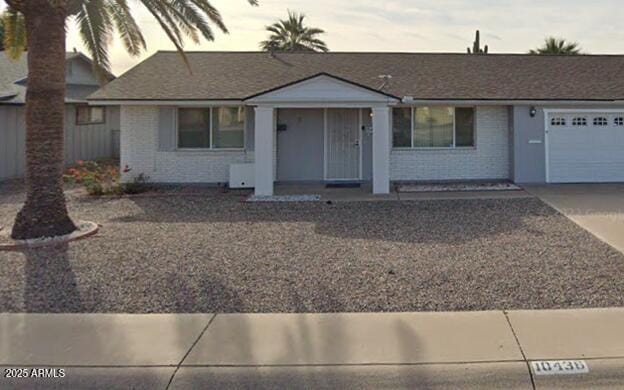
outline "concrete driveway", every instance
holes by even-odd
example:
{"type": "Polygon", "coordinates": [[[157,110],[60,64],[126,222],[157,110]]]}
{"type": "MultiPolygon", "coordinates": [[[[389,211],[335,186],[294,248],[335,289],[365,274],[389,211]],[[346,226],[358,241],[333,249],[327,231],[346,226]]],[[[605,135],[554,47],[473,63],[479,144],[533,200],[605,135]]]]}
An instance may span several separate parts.
{"type": "Polygon", "coordinates": [[[525,189],[565,215],[577,224],[620,251],[624,253],[624,184],[561,184],[557,185],[526,186],[525,189]]]}

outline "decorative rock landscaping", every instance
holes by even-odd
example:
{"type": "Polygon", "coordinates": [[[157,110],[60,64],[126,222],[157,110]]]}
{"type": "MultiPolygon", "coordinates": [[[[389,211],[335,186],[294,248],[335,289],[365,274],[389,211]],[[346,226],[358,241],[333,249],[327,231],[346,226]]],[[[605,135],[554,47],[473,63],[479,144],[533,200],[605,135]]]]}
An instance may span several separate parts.
{"type": "MultiPolygon", "coordinates": [[[[74,241],[69,244],[30,248],[17,252],[0,252],[0,312],[115,312],[138,313],[169,312],[332,312],[488,310],[624,306],[624,256],[596,238],[536,198],[411,201],[253,203],[241,202],[241,195],[213,190],[201,197],[103,198],[68,196],[68,207],[73,217],[97,221],[107,226],[92,239],[74,241]]],[[[8,231],[24,196],[3,196],[0,192],[0,222],[8,231]]]]}
{"type": "Polygon", "coordinates": [[[522,190],[522,188],[510,182],[489,182],[479,183],[475,182],[473,183],[460,183],[420,184],[401,184],[397,186],[397,192],[402,192],[406,193],[413,192],[443,192],[466,191],[505,191],[522,190]]]}

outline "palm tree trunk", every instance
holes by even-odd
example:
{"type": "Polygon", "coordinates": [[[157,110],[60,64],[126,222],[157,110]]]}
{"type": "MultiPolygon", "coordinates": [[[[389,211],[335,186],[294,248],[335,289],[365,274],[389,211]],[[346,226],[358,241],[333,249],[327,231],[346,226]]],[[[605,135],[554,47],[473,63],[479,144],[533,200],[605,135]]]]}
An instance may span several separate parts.
{"type": "Polygon", "coordinates": [[[64,161],[65,38],[65,26],[66,12],[65,8],[47,0],[30,0],[25,3],[23,13],[25,17],[28,43],[28,74],[26,98],[26,175],[27,197],[25,203],[16,218],[12,233],[13,239],[22,239],[61,235],[73,232],[77,228],[68,216],[62,185],[62,177],[64,161]]]}

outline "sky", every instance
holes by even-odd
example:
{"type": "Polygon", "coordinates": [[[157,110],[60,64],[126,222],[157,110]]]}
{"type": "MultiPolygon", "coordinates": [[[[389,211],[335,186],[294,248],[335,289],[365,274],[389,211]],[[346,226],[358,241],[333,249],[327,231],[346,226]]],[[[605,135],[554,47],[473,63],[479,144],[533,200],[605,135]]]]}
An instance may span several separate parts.
{"type": "MultiPolygon", "coordinates": [[[[551,35],[578,42],[586,53],[624,53],[624,28],[622,22],[621,0],[417,0],[259,0],[260,7],[252,7],[244,0],[211,0],[211,4],[219,9],[230,32],[226,34],[215,31],[215,40],[196,45],[188,40],[185,50],[258,50],[258,43],[266,37],[265,26],[286,15],[288,9],[305,13],[308,25],[325,29],[324,39],[332,51],[397,51],[420,52],[465,52],[474,39],[475,30],[480,29],[482,45],[487,43],[492,53],[523,53],[540,45],[546,36],[551,35]]],[[[132,11],[143,31],[147,42],[147,50],[139,57],[129,57],[118,39],[112,39],[110,50],[113,71],[117,76],[158,50],[171,50],[175,49],[154,20],[136,0],[130,0],[132,11]]],[[[85,50],[75,27],[71,23],[68,27],[67,49],[85,50]]]]}

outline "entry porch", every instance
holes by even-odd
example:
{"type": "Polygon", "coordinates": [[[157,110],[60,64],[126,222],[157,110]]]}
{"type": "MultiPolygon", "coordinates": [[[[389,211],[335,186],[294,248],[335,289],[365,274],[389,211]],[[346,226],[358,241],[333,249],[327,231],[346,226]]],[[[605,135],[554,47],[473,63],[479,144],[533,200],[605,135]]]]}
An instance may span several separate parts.
{"type": "Polygon", "coordinates": [[[268,196],[275,194],[275,183],[316,183],[347,182],[370,183],[368,187],[373,194],[390,194],[391,110],[398,100],[380,91],[372,90],[329,75],[319,75],[248,99],[246,103],[254,108],[254,161],[255,195],[268,196]]]}

